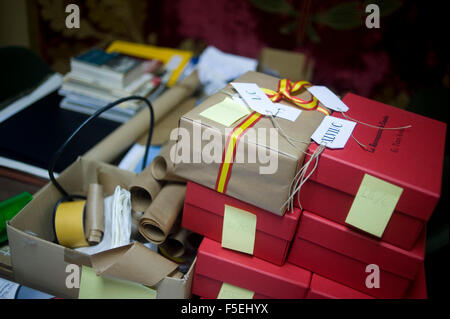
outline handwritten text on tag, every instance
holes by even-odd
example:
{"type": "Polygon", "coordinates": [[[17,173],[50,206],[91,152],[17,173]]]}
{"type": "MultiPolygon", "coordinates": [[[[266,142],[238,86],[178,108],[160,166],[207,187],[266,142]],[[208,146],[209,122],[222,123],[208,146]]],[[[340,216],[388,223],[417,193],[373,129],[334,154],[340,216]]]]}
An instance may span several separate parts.
{"type": "Polygon", "coordinates": [[[326,116],[322,122],[313,134],[311,138],[318,144],[326,146],[327,148],[336,149],[344,148],[348,140],[351,135],[356,124],[355,122],[350,121],[338,118],[331,116],[326,116]]]}
{"type": "Polygon", "coordinates": [[[247,104],[252,110],[265,115],[272,115],[276,114],[277,110],[274,104],[260,88],[254,83],[240,83],[232,82],[231,84],[234,88],[240,95],[247,104]]]}

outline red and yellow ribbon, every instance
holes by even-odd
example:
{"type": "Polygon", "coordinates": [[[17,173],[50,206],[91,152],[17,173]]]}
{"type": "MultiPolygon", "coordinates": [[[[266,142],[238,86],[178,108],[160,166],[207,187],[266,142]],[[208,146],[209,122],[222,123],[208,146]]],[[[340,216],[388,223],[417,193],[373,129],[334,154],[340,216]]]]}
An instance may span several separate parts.
{"type": "Polygon", "coordinates": [[[301,81],[293,82],[288,79],[281,79],[278,84],[278,90],[276,91],[266,88],[262,88],[263,92],[267,95],[272,102],[278,102],[283,99],[287,100],[293,103],[298,106],[307,110],[316,110],[325,114],[326,115],[330,115],[329,111],[319,105],[318,99],[311,94],[312,98],[308,101],[292,95],[297,93],[301,90],[308,87],[312,86],[311,82],[305,81],[301,81]]]}
{"type": "Polygon", "coordinates": [[[227,186],[231,175],[232,167],[236,154],[237,145],[240,139],[245,133],[248,129],[255,125],[262,117],[262,114],[254,112],[248,116],[237,126],[233,130],[228,137],[226,142],[225,147],[222,158],[222,162],[220,166],[215,188],[217,192],[222,193],[226,193],[227,186]]]}
{"type": "MultiPolygon", "coordinates": [[[[220,193],[226,193],[227,186],[230,178],[233,164],[236,155],[236,151],[239,140],[246,132],[250,128],[256,124],[263,116],[261,113],[253,112],[243,120],[240,124],[235,127],[228,137],[225,146],[222,156],[222,162],[220,166],[215,186],[215,190],[220,193]]],[[[304,81],[292,82],[286,78],[279,81],[277,92],[269,89],[262,88],[263,92],[274,102],[278,102],[282,99],[285,99],[304,109],[311,110],[315,110],[323,113],[326,115],[330,115],[329,111],[319,105],[319,101],[312,94],[312,98],[308,101],[292,95],[298,92],[302,89],[311,86],[310,82],[304,81]]]]}

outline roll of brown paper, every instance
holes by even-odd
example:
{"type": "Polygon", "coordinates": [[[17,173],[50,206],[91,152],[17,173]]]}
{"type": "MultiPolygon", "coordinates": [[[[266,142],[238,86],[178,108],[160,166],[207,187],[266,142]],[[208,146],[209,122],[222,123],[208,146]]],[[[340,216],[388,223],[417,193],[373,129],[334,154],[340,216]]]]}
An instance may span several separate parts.
{"type": "Polygon", "coordinates": [[[170,152],[171,148],[175,145],[175,141],[170,141],[163,146],[159,155],[155,157],[150,166],[151,171],[153,176],[156,180],[162,181],[166,181],[185,182],[185,179],[174,174],[174,165],[172,161],[170,156],[170,152]]]}
{"type": "MultiPolygon", "coordinates": [[[[114,160],[128,148],[142,135],[149,129],[149,109],[146,107],[130,120],[110,134],[83,156],[86,158],[109,163],[114,160]]],[[[195,92],[200,85],[200,82],[196,71],[181,81],[165,92],[153,102],[154,114],[156,123],[166,114],[195,92]]]]}
{"type": "Polygon", "coordinates": [[[186,254],[187,246],[187,239],[191,233],[188,229],[180,228],[177,233],[170,234],[167,238],[164,243],[163,243],[158,247],[162,248],[165,253],[172,258],[176,258],[181,257],[186,254]]]}
{"type": "Polygon", "coordinates": [[[99,184],[93,183],[89,185],[86,203],[85,220],[85,227],[87,240],[90,245],[94,245],[98,244],[101,240],[104,232],[104,206],[103,187],[99,184]]]}
{"type": "Polygon", "coordinates": [[[160,244],[163,243],[169,234],[177,219],[183,207],[184,199],[186,190],[186,186],[181,184],[167,184],[161,191],[145,212],[139,223],[139,232],[149,241],[156,244],[160,244]]]}
{"type": "Polygon", "coordinates": [[[97,174],[98,178],[98,182],[103,188],[104,195],[107,196],[113,195],[117,186],[119,186],[126,189],[128,188],[125,182],[118,176],[107,172],[101,169],[100,169],[97,174]]]}
{"type": "Polygon", "coordinates": [[[131,183],[130,188],[131,199],[132,209],[137,212],[143,212],[147,210],[152,202],[156,198],[158,194],[161,190],[161,183],[153,178],[150,167],[149,165],[147,168],[143,170],[140,174],[135,177],[131,183]]]}

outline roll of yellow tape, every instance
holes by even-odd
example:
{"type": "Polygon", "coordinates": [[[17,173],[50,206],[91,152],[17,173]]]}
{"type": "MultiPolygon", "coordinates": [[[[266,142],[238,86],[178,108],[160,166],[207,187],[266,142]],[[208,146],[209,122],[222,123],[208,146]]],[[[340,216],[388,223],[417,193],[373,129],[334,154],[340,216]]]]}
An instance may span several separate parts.
{"type": "Polygon", "coordinates": [[[59,244],[71,248],[84,247],[89,246],[85,236],[84,225],[84,214],[85,200],[78,201],[69,201],[60,203],[56,209],[55,216],[55,231],[59,244]]]}

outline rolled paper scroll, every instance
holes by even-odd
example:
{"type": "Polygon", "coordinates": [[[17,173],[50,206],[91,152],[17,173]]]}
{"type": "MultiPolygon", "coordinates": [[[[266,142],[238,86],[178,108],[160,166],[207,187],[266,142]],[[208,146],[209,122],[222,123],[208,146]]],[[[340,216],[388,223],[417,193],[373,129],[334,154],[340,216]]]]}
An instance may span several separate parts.
{"type": "Polygon", "coordinates": [[[169,235],[165,241],[159,246],[162,251],[164,251],[164,254],[168,254],[165,256],[171,259],[174,258],[180,258],[185,255],[186,251],[188,250],[187,245],[187,238],[191,233],[188,229],[180,228],[178,232],[169,235]]]}
{"type": "Polygon", "coordinates": [[[162,181],[166,181],[185,182],[185,179],[174,174],[174,165],[172,161],[170,156],[171,148],[175,145],[175,141],[169,141],[161,150],[160,155],[156,156],[152,163],[151,162],[150,167],[153,177],[157,180],[162,181]]]}
{"type": "Polygon", "coordinates": [[[101,241],[104,231],[104,206],[103,187],[99,184],[93,183],[89,185],[86,203],[85,220],[85,229],[88,243],[91,245],[96,245],[101,241]]]}
{"type": "Polygon", "coordinates": [[[161,183],[153,178],[151,171],[150,166],[149,166],[134,178],[130,186],[131,199],[132,209],[137,212],[143,212],[147,210],[152,202],[157,196],[161,189],[161,183]]]}
{"type": "Polygon", "coordinates": [[[139,223],[139,231],[143,237],[144,237],[149,241],[156,244],[160,244],[164,242],[172,229],[183,207],[186,189],[186,186],[182,184],[169,184],[164,187],[145,212],[139,223]]]}

